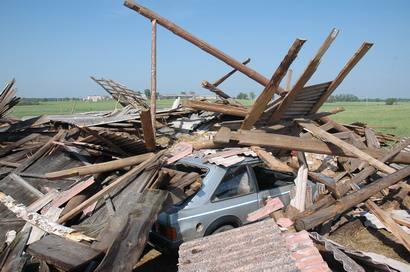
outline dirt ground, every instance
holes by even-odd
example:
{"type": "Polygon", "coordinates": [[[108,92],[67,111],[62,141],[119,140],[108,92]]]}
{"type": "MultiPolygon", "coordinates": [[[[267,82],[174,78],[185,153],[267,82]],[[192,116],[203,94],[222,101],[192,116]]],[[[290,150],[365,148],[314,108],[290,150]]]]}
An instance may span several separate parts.
{"type": "Polygon", "coordinates": [[[396,242],[394,237],[387,231],[382,229],[378,230],[364,227],[361,221],[357,219],[357,220],[348,223],[336,230],[329,238],[334,241],[351,249],[377,253],[393,259],[407,263],[410,263],[410,256],[407,251],[403,246],[396,242]]]}
{"type": "Polygon", "coordinates": [[[177,256],[170,255],[168,254],[164,254],[152,248],[151,246],[147,245],[144,251],[143,256],[137,264],[134,270],[136,272],[159,272],[157,271],[166,272],[173,272],[178,271],[177,265],[178,261],[177,256]]]}

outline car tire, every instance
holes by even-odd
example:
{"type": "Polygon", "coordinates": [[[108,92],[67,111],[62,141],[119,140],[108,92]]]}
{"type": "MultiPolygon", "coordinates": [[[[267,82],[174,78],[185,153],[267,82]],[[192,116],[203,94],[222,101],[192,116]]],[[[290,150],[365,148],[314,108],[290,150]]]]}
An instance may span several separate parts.
{"type": "Polygon", "coordinates": [[[234,229],[234,226],[230,225],[225,225],[218,227],[218,228],[211,233],[211,234],[215,234],[219,233],[233,229],[234,229]]]}

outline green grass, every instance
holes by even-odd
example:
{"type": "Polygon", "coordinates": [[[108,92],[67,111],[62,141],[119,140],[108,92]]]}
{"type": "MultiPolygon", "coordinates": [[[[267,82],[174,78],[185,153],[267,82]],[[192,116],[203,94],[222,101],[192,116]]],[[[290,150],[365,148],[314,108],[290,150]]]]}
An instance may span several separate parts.
{"type": "MultiPolygon", "coordinates": [[[[361,122],[366,123],[370,126],[381,127],[390,127],[388,128],[375,128],[379,131],[386,133],[391,133],[400,136],[410,136],[410,103],[403,102],[396,105],[385,105],[383,101],[379,103],[373,102],[339,102],[335,103],[327,103],[321,108],[321,112],[338,107],[344,107],[345,111],[332,116],[333,119],[339,122],[344,123],[361,122]],[[390,128],[395,126],[395,129],[390,128]]],[[[42,102],[38,105],[29,105],[15,106],[10,115],[18,117],[29,116],[35,116],[43,114],[67,114],[92,111],[109,111],[122,106],[116,105],[116,101],[111,100],[109,101],[94,102],[82,101],[78,101],[42,102]]],[[[163,100],[158,100],[157,109],[170,108],[174,100],[172,99],[165,99],[163,100]]],[[[252,101],[248,100],[239,100],[246,106],[251,106],[252,101]]]]}
{"type": "Polygon", "coordinates": [[[335,103],[328,103],[322,106],[321,111],[329,110],[338,107],[344,107],[345,111],[332,116],[333,120],[343,123],[363,122],[370,126],[374,126],[376,130],[385,133],[391,133],[400,136],[410,136],[410,102],[402,102],[395,105],[385,105],[384,102],[339,102],[335,103]],[[396,128],[389,128],[394,127],[396,128]]]}

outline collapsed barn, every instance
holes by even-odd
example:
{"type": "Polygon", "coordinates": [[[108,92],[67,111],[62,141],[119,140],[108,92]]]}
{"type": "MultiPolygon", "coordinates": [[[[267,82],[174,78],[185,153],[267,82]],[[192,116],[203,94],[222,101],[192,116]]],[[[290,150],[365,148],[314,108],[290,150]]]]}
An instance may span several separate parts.
{"type": "Polygon", "coordinates": [[[30,269],[72,271],[132,271],[142,255],[150,232],[160,212],[170,206],[184,203],[201,190],[203,173],[192,169],[175,167],[175,163],[186,157],[193,157],[224,168],[243,162],[248,157],[257,157],[271,170],[291,174],[295,177],[290,203],[286,206],[274,199],[267,199],[262,207],[248,216],[248,222],[270,219],[248,226],[237,229],[181,244],[179,264],[181,271],[259,270],[279,268],[284,271],[344,271],[409,271],[410,219],[408,213],[410,202],[408,179],[410,172],[409,140],[377,132],[364,124],[339,124],[330,117],[344,109],[338,108],[328,112],[318,112],[321,107],[371,47],[372,43],[364,42],[333,80],[313,85],[305,86],[319,66],[321,59],[339,34],[337,29],[332,30],[297,80],[292,84],[288,71],[306,40],[296,39],[270,79],[247,66],[251,59],[240,62],[150,10],[127,0],[124,5],[152,21],[152,101],[146,101],[140,94],[112,80],[91,78],[124,107],[112,112],[92,112],[70,115],[45,115],[18,120],[5,115],[18,102],[13,79],[0,94],[0,265],[3,271],[21,271],[30,269]],[[177,101],[170,110],[156,110],[156,29],[157,23],[234,68],[214,82],[203,81],[201,86],[217,95],[218,101],[195,100],[177,101]],[[244,106],[219,87],[235,72],[241,72],[264,87],[250,109],[244,106]],[[369,244],[381,241],[378,247],[358,245],[357,237],[348,237],[351,229],[370,229],[369,244]],[[233,243],[227,257],[217,249],[233,243]],[[290,239],[301,239],[296,249],[290,239]],[[288,73],[286,88],[279,86],[288,73]],[[308,179],[315,184],[315,194],[308,184],[308,179]],[[261,243],[252,244],[259,234],[261,243]],[[229,235],[239,238],[234,244],[229,235]],[[253,258],[255,252],[260,252],[259,258],[253,258]]]}

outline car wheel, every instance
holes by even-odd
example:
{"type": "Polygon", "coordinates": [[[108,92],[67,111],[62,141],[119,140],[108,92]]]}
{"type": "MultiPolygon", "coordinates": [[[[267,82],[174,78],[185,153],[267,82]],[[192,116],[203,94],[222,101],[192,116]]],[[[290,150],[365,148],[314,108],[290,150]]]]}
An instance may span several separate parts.
{"type": "Polygon", "coordinates": [[[214,231],[213,230],[212,234],[216,234],[219,233],[233,229],[235,228],[231,225],[224,225],[218,228],[214,231]]]}

